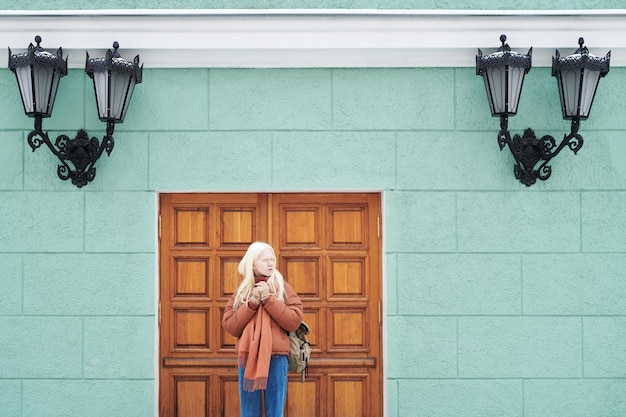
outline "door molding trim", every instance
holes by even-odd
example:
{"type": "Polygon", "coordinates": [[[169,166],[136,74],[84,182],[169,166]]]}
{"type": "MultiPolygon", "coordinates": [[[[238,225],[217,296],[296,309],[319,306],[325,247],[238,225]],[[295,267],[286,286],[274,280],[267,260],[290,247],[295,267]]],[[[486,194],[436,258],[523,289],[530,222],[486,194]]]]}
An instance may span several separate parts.
{"type": "MultiPolygon", "coordinates": [[[[0,35],[14,51],[25,49],[37,34],[42,36],[44,48],[55,49],[62,46],[68,57],[69,68],[83,68],[86,49],[93,57],[111,47],[113,41],[119,41],[122,55],[129,57],[139,54],[146,68],[282,68],[389,67],[474,67],[477,47],[487,53],[499,48],[499,34],[506,33],[513,49],[523,51],[533,46],[533,65],[549,67],[555,49],[568,54],[576,49],[578,37],[583,36],[594,54],[600,56],[611,50],[613,66],[626,66],[626,9],[558,10],[400,10],[295,9],[134,10],[98,10],[0,11],[0,35]]],[[[8,58],[6,49],[0,49],[0,60],[8,58]]]]}
{"type": "MultiPolygon", "coordinates": [[[[154,279],[155,290],[154,345],[154,405],[155,417],[160,417],[160,388],[161,382],[160,371],[161,367],[159,347],[160,346],[161,328],[158,321],[158,301],[160,297],[160,287],[161,283],[160,272],[161,252],[160,247],[158,218],[161,213],[161,197],[165,194],[183,194],[187,193],[210,194],[248,194],[252,193],[279,194],[299,193],[314,194],[325,193],[348,194],[379,194],[380,226],[379,248],[380,254],[380,292],[379,296],[382,302],[381,317],[381,351],[380,355],[382,400],[382,417],[387,415],[389,402],[388,359],[387,326],[388,308],[386,304],[388,293],[386,242],[386,224],[385,219],[386,195],[388,190],[381,188],[357,188],[353,189],[318,189],[296,190],[167,190],[159,189],[154,191],[155,203],[155,213],[154,236],[155,240],[154,279]]],[[[361,367],[372,368],[376,366],[376,358],[369,357],[359,360],[347,360],[339,361],[327,358],[314,360],[313,366],[327,366],[355,368],[361,367]]],[[[183,363],[170,362],[164,365],[182,365],[183,363]]],[[[187,366],[194,366],[192,363],[187,366]]]]}

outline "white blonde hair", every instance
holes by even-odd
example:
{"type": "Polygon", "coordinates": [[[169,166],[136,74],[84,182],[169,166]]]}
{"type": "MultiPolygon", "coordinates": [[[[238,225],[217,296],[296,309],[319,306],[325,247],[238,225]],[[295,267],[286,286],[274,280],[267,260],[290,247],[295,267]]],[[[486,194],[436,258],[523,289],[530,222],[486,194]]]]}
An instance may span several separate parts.
{"type": "MultiPolygon", "coordinates": [[[[264,250],[269,249],[276,263],[276,257],[272,246],[264,242],[257,241],[252,243],[248,248],[245,254],[239,263],[238,270],[243,279],[236,292],[233,308],[235,309],[241,304],[245,303],[250,296],[255,284],[255,279],[253,269],[253,264],[264,250]]],[[[280,301],[284,302],[284,279],[281,273],[275,267],[272,274],[267,280],[267,284],[270,286],[270,290],[280,301]]]]}

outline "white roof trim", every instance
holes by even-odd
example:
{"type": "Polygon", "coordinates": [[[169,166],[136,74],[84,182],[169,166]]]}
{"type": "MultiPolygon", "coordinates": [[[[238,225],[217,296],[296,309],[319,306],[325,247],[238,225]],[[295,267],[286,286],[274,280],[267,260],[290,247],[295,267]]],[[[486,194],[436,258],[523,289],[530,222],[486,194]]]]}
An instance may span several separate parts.
{"type": "MultiPolygon", "coordinates": [[[[556,48],[563,54],[571,54],[577,47],[577,39],[582,36],[591,53],[602,57],[611,49],[611,66],[626,66],[626,9],[612,10],[527,11],[417,10],[334,10],[75,10],[47,11],[0,11],[0,37],[14,52],[23,51],[37,34],[43,37],[42,47],[52,51],[62,46],[71,68],[84,68],[85,49],[94,57],[109,48],[115,40],[119,41],[121,54],[128,60],[139,54],[145,68],[235,67],[244,68],[378,67],[474,67],[477,47],[490,54],[500,46],[499,35],[505,33],[513,50],[523,53],[533,46],[533,65],[549,67],[556,48]]],[[[7,63],[7,50],[0,50],[4,58],[7,63]]]]}

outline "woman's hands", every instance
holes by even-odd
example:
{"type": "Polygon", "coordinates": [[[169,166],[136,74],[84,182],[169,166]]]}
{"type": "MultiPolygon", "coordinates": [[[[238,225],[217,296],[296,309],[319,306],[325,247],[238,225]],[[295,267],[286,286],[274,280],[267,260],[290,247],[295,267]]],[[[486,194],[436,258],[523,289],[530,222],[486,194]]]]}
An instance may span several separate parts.
{"type": "Polygon", "coordinates": [[[248,304],[250,308],[256,310],[256,306],[258,306],[264,302],[271,295],[269,287],[265,281],[259,281],[254,286],[250,295],[248,299],[248,304]]]}
{"type": "Polygon", "coordinates": [[[260,281],[255,284],[254,285],[254,289],[252,290],[253,294],[255,290],[258,290],[260,299],[261,299],[261,302],[265,301],[270,295],[270,288],[266,281],[260,281]]]}

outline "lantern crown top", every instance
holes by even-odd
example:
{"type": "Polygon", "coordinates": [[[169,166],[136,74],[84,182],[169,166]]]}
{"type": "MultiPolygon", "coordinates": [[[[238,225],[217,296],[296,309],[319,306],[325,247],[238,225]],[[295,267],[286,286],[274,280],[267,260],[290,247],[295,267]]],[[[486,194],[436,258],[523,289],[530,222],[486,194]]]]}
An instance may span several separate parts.
{"type": "Polygon", "coordinates": [[[94,58],[90,58],[88,51],[86,54],[86,61],[85,70],[88,75],[93,78],[94,72],[106,72],[110,71],[126,73],[130,73],[137,84],[142,82],[142,71],[143,65],[139,66],[139,55],[136,56],[133,61],[129,61],[121,57],[118,51],[119,47],[119,44],[116,40],[113,44],[113,52],[109,49],[104,57],[94,58]]]}
{"type": "Polygon", "coordinates": [[[36,46],[31,43],[29,45],[26,52],[13,54],[9,47],[9,67],[14,73],[16,68],[27,66],[34,66],[59,69],[61,77],[67,75],[67,58],[63,60],[63,52],[61,47],[59,47],[55,54],[45,51],[41,46],[42,38],[38,34],[35,38],[36,46]]]}
{"type": "Polygon", "coordinates": [[[602,58],[591,54],[586,46],[584,46],[584,40],[581,36],[578,40],[578,49],[572,54],[562,58],[558,48],[555,52],[552,64],[552,76],[556,75],[557,72],[562,71],[585,69],[593,71],[597,71],[600,73],[600,77],[604,77],[609,72],[610,64],[610,58],[611,52],[609,51],[606,56],[602,58]]]}
{"type": "Polygon", "coordinates": [[[483,75],[484,70],[490,68],[494,68],[503,66],[507,66],[519,68],[523,68],[526,74],[532,68],[532,47],[528,50],[527,54],[523,54],[512,51],[510,47],[506,42],[507,38],[505,34],[501,34],[500,37],[501,45],[496,52],[483,56],[482,50],[478,48],[478,53],[476,57],[476,75],[483,75]]]}

